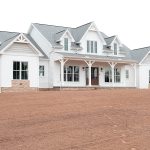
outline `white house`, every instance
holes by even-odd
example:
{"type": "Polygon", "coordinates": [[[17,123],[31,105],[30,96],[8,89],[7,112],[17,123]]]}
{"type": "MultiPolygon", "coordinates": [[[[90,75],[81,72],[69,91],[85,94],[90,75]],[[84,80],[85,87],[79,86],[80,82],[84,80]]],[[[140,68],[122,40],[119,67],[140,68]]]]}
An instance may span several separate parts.
{"type": "Polygon", "coordinates": [[[99,31],[94,22],[91,22],[84,25],[74,28],[41,24],[32,23],[27,34],[21,33],[0,31],[0,83],[1,91],[20,91],[44,89],[55,88],[60,88],[98,87],[126,87],[149,88],[150,80],[150,47],[133,50],[131,50],[121,42],[117,35],[109,37],[104,33],[99,31]]]}

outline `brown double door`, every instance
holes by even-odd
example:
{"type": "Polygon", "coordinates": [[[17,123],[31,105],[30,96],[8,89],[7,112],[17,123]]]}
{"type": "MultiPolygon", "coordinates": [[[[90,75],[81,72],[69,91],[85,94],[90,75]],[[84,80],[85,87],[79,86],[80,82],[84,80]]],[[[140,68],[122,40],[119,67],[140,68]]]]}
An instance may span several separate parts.
{"type": "MultiPolygon", "coordinates": [[[[91,85],[99,85],[99,68],[97,67],[92,67],[91,70],[91,85]]],[[[86,85],[90,84],[88,83],[89,81],[88,68],[87,66],[86,71],[86,85]]]]}

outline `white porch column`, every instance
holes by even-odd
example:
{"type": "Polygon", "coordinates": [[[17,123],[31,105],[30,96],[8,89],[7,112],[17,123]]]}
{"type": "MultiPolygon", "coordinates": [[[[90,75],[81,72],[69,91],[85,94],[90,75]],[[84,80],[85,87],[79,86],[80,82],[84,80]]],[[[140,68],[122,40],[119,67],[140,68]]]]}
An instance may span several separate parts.
{"type": "Polygon", "coordinates": [[[91,69],[92,65],[90,64],[88,65],[89,71],[89,83],[88,83],[90,87],[91,85],[91,69]]]}
{"type": "Polygon", "coordinates": [[[88,66],[89,70],[88,69],[89,82],[88,83],[90,87],[91,85],[91,68],[95,61],[91,61],[91,60],[88,61],[84,60],[88,66]]]}
{"type": "Polygon", "coordinates": [[[118,63],[113,62],[109,62],[110,67],[111,65],[112,75],[112,87],[114,87],[114,71],[115,65],[118,63]]]}
{"type": "Polygon", "coordinates": [[[61,69],[59,70],[61,70],[60,74],[61,84],[61,88],[64,84],[64,65],[68,60],[61,59],[59,60],[60,62],[61,69]]]}

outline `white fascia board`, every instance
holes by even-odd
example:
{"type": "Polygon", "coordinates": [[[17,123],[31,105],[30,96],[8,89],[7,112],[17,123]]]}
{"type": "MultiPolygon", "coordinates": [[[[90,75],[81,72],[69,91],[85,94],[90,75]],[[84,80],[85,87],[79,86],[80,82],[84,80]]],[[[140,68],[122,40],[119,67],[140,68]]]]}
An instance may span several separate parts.
{"type": "Polygon", "coordinates": [[[26,44],[30,44],[38,55],[41,56],[43,56],[43,54],[31,43],[29,39],[26,38],[26,35],[25,37],[23,33],[20,33],[18,36],[5,47],[1,50],[1,54],[3,54],[5,51],[6,50],[14,43],[17,42],[18,37],[22,36],[29,42],[25,42],[26,44]]]}
{"type": "Polygon", "coordinates": [[[50,45],[52,48],[52,43],[51,45],[50,41],[47,40],[44,36],[34,25],[35,24],[32,24],[33,28],[41,35],[43,39],[45,39],[50,45]]]}
{"type": "Polygon", "coordinates": [[[96,29],[96,31],[100,38],[100,40],[102,40],[103,45],[107,45],[104,39],[101,34],[100,32],[99,34],[99,31],[94,22],[93,21],[87,30],[84,34],[80,41],[78,41],[79,44],[81,40],[82,41],[86,35],[87,33],[90,29],[92,25],[94,25],[96,29]]]}
{"type": "Polygon", "coordinates": [[[142,63],[150,53],[150,50],[143,58],[139,63],[141,66],[142,63]]]}
{"type": "Polygon", "coordinates": [[[67,29],[64,33],[60,38],[60,39],[56,41],[61,41],[65,35],[67,33],[68,33],[72,41],[72,42],[76,42],[75,41],[69,30],[67,29]]]}
{"type": "Polygon", "coordinates": [[[117,38],[118,41],[120,46],[122,46],[122,44],[120,40],[116,34],[115,37],[109,46],[110,46],[114,43],[117,38]]]}
{"type": "Polygon", "coordinates": [[[27,29],[27,34],[31,34],[29,33],[31,32],[33,28],[33,24],[31,23],[28,30],[27,29]]]}

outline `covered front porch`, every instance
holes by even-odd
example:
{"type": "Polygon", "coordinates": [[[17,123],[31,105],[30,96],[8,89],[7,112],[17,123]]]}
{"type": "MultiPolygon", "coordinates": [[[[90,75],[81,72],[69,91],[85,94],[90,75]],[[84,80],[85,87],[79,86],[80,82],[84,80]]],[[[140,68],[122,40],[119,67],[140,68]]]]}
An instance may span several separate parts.
{"type": "Polygon", "coordinates": [[[54,62],[55,70],[54,77],[59,76],[60,80],[54,81],[54,87],[105,87],[136,87],[136,80],[137,74],[136,67],[136,63],[132,61],[128,61],[115,59],[110,59],[108,60],[100,58],[86,57],[70,57],[62,56],[64,57],[55,60],[54,62]]]}

